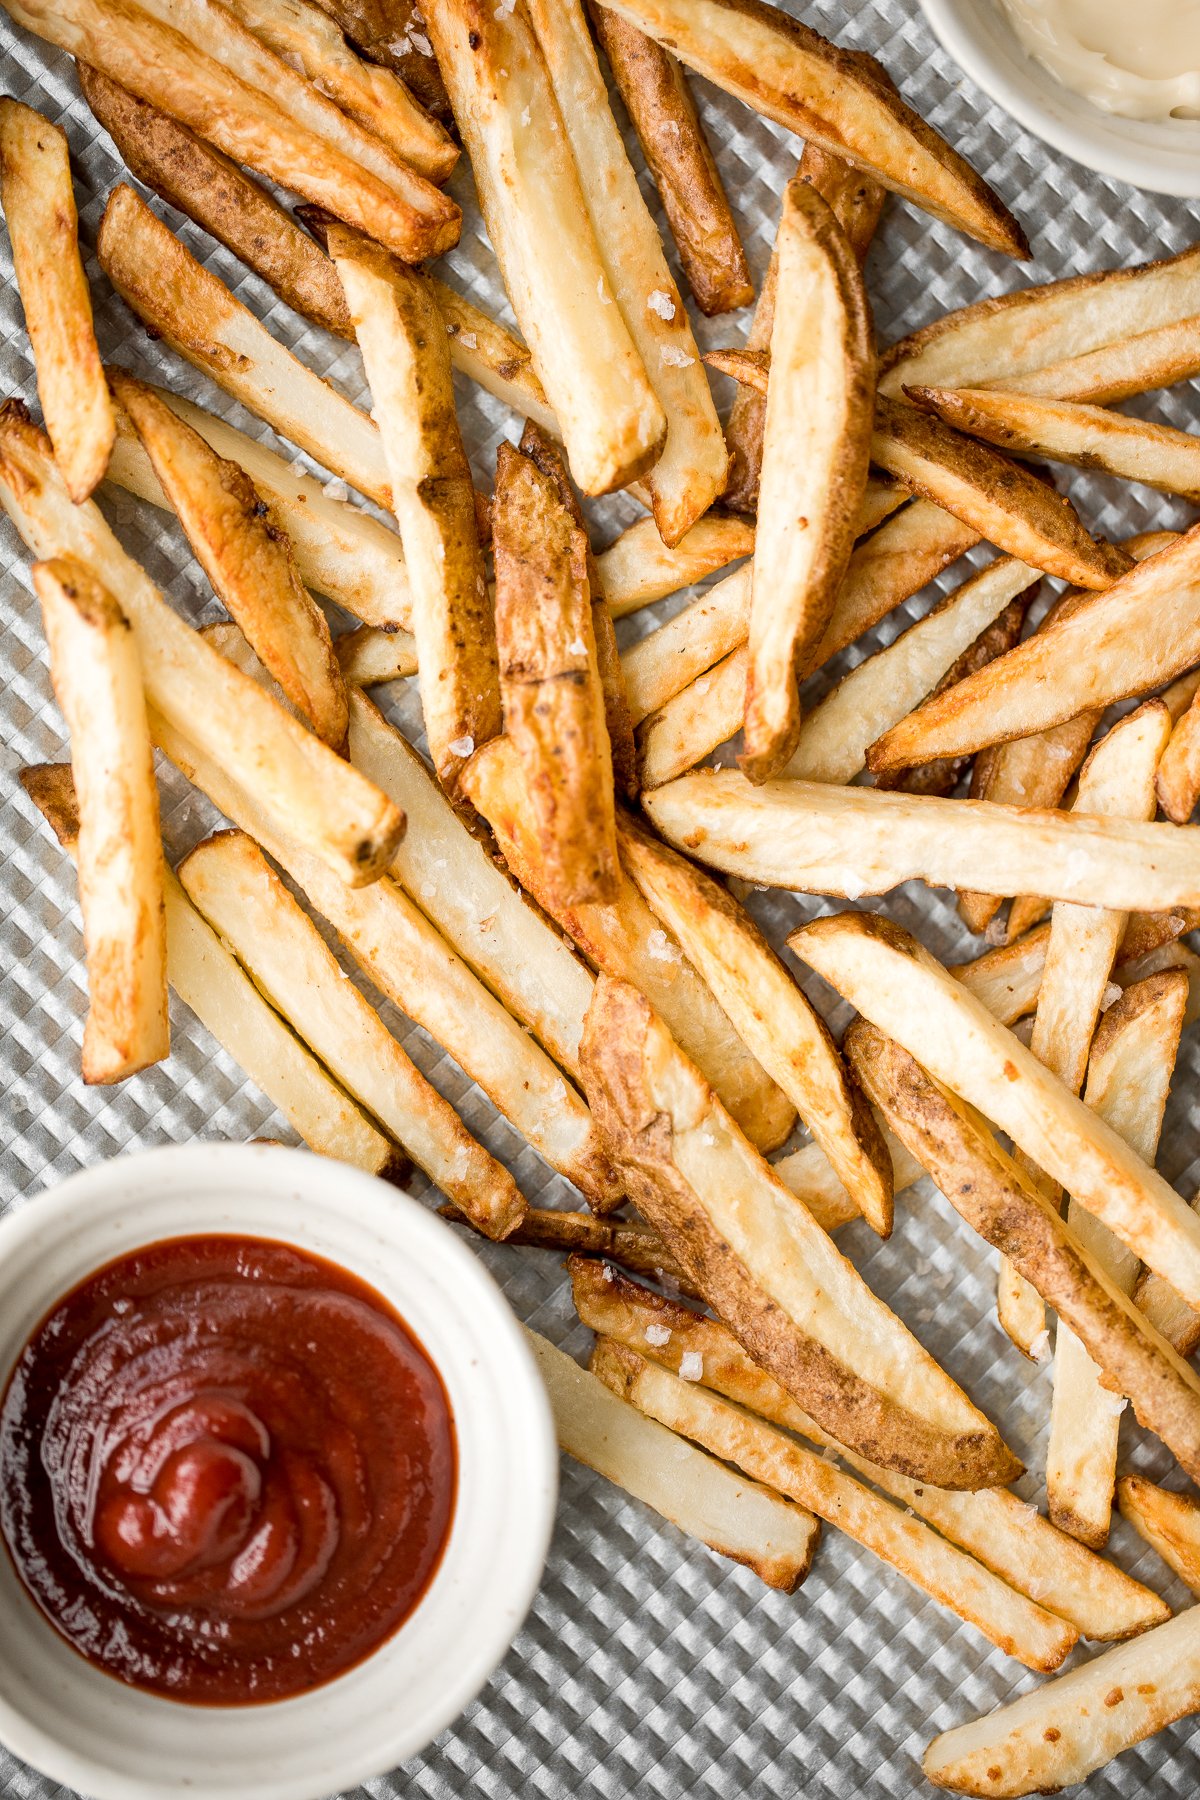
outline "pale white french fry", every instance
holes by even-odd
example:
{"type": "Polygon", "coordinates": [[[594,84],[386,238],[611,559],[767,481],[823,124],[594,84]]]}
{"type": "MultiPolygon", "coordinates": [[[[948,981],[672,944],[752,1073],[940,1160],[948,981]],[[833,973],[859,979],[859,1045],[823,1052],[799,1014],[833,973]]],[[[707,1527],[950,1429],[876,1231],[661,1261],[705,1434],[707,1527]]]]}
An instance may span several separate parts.
{"type": "MultiPolygon", "coordinates": [[[[800,1199],[825,1231],[831,1232],[862,1214],[859,1205],[836,1176],[823,1149],[815,1141],[771,1163],[772,1174],[800,1199]]],[[[924,1170],[877,1118],[892,1162],[894,1197],[924,1177],[924,1170]]]]}
{"type": "Polygon", "coordinates": [[[1104,344],[1092,351],[1067,358],[1021,376],[993,379],[988,385],[994,389],[1024,392],[1041,397],[1110,405],[1155,388],[1165,387],[1190,379],[1200,371],[1196,318],[1192,316],[1172,320],[1158,327],[1104,344]]]}
{"type": "Polygon", "coordinates": [[[1200,1598],[1200,1503],[1193,1495],[1165,1490],[1140,1475],[1121,1477],[1117,1485],[1117,1498],[1121,1513],[1180,1579],[1200,1598]]]}
{"type": "MultiPolygon", "coordinates": [[[[1165,1279],[1149,1271],[1143,1271],[1135,1290],[1135,1300],[1150,1321],[1182,1355],[1191,1356],[1200,1343],[1200,1311],[1189,1306],[1165,1279]]],[[[1192,1201],[1193,1210],[1200,1213],[1200,1192],[1192,1201]]],[[[1189,1013],[1194,1010],[1195,992],[1193,987],[1192,1002],[1189,1006],[1189,1013]]]]}
{"type": "Polygon", "coordinates": [[[434,275],[427,276],[443,316],[454,366],[490,393],[553,436],[560,436],[559,426],[536,371],[530,350],[512,331],[434,275]]]}
{"type": "Polygon", "coordinates": [[[1175,724],[1168,744],[1160,761],[1156,779],[1157,800],[1168,818],[1180,825],[1186,824],[1194,811],[1200,792],[1200,702],[1195,699],[1175,724]]]}
{"type": "Polygon", "coordinates": [[[42,412],[58,464],[71,497],[77,502],[87,499],[104,475],[115,436],[115,420],[96,341],[89,290],[79,252],[77,215],[65,133],[39,113],[13,99],[0,96],[0,201],[11,244],[13,269],[31,345],[42,412]]]}
{"type": "Polygon", "coordinates": [[[595,558],[604,594],[614,618],[619,618],[701,580],[754,551],[754,529],[750,523],[735,516],[710,513],[696,522],[672,549],[665,546],[652,519],[640,519],[595,558]]]}
{"type": "Polygon", "coordinates": [[[416,639],[412,633],[398,629],[389,630],[363,625],[339,638],[334,647],[345,682],[362,689],[415,675],[418,669],[416,639]]]}
{"type": "Polygon", "coordinates": [[[686,773],[738,731],[744,715],[748,651],[745,643],[684,688],[642,725],[638,738],[642,790],[654,789],[686,773]]]}
{"type": "Polygon", "coordinates": [[[723,579],[687,607],[626,650],[622,657],[631,719],[636,727],[690,685],[696,678],[746,641],[751,601],[752,565],[748,564],[723,579]]]}

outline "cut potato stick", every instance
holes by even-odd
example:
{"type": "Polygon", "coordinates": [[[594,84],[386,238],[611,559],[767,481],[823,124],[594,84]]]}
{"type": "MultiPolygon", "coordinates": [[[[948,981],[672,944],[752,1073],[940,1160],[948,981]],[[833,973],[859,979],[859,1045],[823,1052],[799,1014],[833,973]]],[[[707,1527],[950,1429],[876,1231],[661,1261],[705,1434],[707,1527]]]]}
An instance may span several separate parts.
{"type": "Polygon", "coordinates": [[[383,684],[415,675],[418,670],[416,640],[412,633],[398,629],[388,630],[370,626],[361,626],[336,640],[334,647],[346,684],[362,688],[383,684]]]}
{"type": "Polygon", "coordinates": [[[109,197],[98,234],[97,253],[103,269],[132,310],[177,351],[255,413],[381,506],[390,507],[391,493],[380,436],[374,423],[284,348],[212,272],[202,267],[128,186],[121,183],[109,197]]]}
{"type": "Polygon", "coordinates": [[[512,331],[435,276],[427,276],[444,320],[454,366],[517,413],[556,437],[561,435],[556,416],[549,405],[529,349],[512,331]]]}
{"type": "MultiPolygon", "coordinates": [[[[1021,937],[951,969],[951,973],[973,992],[1002,1024],[1009,1025],[1036,1010],[1050,930],[1048,922],[1021,937]]],[[[1200,921],[1192,908],[1164,913],[1131,915],[1115,958],[1114,979],[1120,981],[1128,970],[1162,946],[1171,946],[1182,933],[1196,928],[1200,921]]],[[[1136,969],[1138,978],[1155,971],[1136,969]]]]}
{"type": "Polygon", "coordinates": [[[371,883],[387,865],[403,832],[404,818],[386,797],[224,660],[173,612],[148,577],[124,552],[92,501],[73,506],[51,459],[48,443],[17,401],[0,408],[0,502],[37,558],[73,555],[120,600],[136,635],[148,704],[185,730],[224,768],[254,772],[260,804],[276,828],[293,837],[350,883],[371,883]]]}
{"type": "Polygon", "coordinates": [[[421,671],[420,698],[431,758],[442,785],[454,796],[461,767],[477,742],[485,742],[502,729],[494,624],[476,523],[472,479],[455,412],[449,354],[436,302],[422,278],[346,227],[331,222],[326,239],[345,291],[373,399],[409,578],[422,598],[411,614],[421,671]]]}
{"type": "Polygon", "coordinates": [[[1065,1788],[1083,1780],[1111,1758],[1200,1707],[1200,1610],[1197,1606],[1170,1620],[1130,1644],[1119,1646],[984,1717],[941,1734],[926,1749],[922,1765],[928,1780],[952,1791],[996,1800],[1065,1788]]]}
{"type": "MultiPolygon", "coordinates": [[[[405,1174],[406,1165],[396,1146],[336,1082],[280,1018],[190,902],[172,871],[163,865],[168,978],[174,991],[314,1150],[391,1180],[405,1174]]],[[[22,785],[71,856],[78,856],[79,818],[70,768],[65,765],[42,765],[21,771],[22,785]]]]}
{"type": "Polygon", "coordinates": [[[155,780],[137,645],[127,619],[110,592],[80,562],[66,556],[33,566],[33,579],[42,610],[55,695],[67,723],[80,822],[76,852],[89,998],[82,1048],[83,1078],[88,1084],[117,1082],[169,1055],[162,851],[155,780]]]}
{"type": "Polygon", "coordinates": [[[1121,1477],[1117,1485],[1117,1497],[1121,1513],[1180,1579],[1200,1599],[1200,1502],[1191,1495],[1166,1490],[1138,1475],[1121,1477]]]}
{"type": "Polygon", "coordinates": [[[867,747],[929,694],[961,654],[1021,595],[1027,605],[1040,580],[1039,571],[1013,558],[1000,558],[972,578],[889,645],[855,667],[804,720],[795,751],[781,773],[789,779],[847,783],[865,766],[867,747]]]}
{"type": "Polygon", "coordinates": [[[525,1214],[525,1201],[511,1175],[471,1136],[451,1105],[428,1083],[340,967],[317,930],[249,837],[235,830],[210,837],[179,864],[178,875],[186,893],[269,1000],[344,1087],[388,1130],[432,1181],[490,1238],[506,1238],[525,1214]]]}
{"type": "Polygon", "coordinates": [[[31,344],[43,417],[66,488],[75,502],[86,500],[103,477],[115,438],[115,421],[96,342],[89,291],[79,252],[77,215],[65,133],[35,111],[10,98],[0,96],[0,202],[9,234],[14,272],[31,344]]]}
{"type": "Polygon", "coordinates": [[[614,13],[592,4],[589,13],[658,191],[688,285],[701,311],[708,317],[740,309],[755,298],[746,256],[713,155],[701,125],[684,69],[672,55],[614,13]]]}
{"type": "Polygon", "coordinates": [[[666,436],[660,454],[643,476],[656,526],[667,546],[675,544],[724,490],[729,459],[716,410],[685,307],[667,263],[660,234],[646,206],[612,110],[581,0],[527,0],[528,11],[548,69],[608,282],[666,420],[666,436]]]}
{"type": "Polygon", "coordinates": [[[630,984],[601,976],[590,1010],[583,1045],[584,1082],[598,1121],[622,1167],[630,1197],[660,1233],[694,1285],[744,1345],[838,1440],[912,1476],[956,1489],[991,1485],[1014,1478],[1020,1466],[987,1420],[866,1286],[793,1194],[777,1181],[640,994],[630,984]]]}
{"type": "Polygon", "coordinates": [[[530,824],[530,807],[520,764],[510,740],[500,738],[477,752],[464,774],[465,790],[494,833],[506,863],[523,888],[565,929],[595,968],[630,981],[647,996],[688,1054],[692,1056],[750,1139],[765,1150],[777,1148],[791,1132],[796,1111],[744,1045],[702,977],[667,930],[663,929],[619,864],[615,900],[605,904],[560,905],[548,878],[538,842],[530,824]]]}
{"type": "Polygon", "coordinates": [[[947,389],[909,386],[904,389],[908,398],[958,430],[1016,455],[1039,457],[1140,482],[1196,503],[1200,501],[1200,439],[1189,433],[1094,406],[980,389],[947,389]]]}
{"type": "Polygon", "coordinates": [[[324,10],[332,17],[355,48],[370,61],[398,73],[421,104],[445,123],[451,118],[449,102],[438,64],[421,29],[423,19],[415,0],[319,0],[324,10]],[[421,44],[413,43],[414,34],[421,44]]]}
{"type": "MultiPolygon", "coordinates": [[[[504,1239],[508,1245],[546,1249],[587,1259],[606,1258],[630,1270],[665,1282],[681,1292],[690,1292],[683,1270],[675,1263],[658,1233],[643,1221],[635,1219],[601,1219],[590,1213],[528,1207],[520,1221],[504,1239]]],[[[472,1224],[467,1215],[455,1206],[440,1207],[440,1215],[453,1223],[472,1224]]]]}
{"type": "Polygon", "coordinates": [[[768,1585],[792,1593],[809,1571],[820,1528],[813,1516],[771,1490],[743,1477],[617,1397],[598,1379],[536,1333],[524,1333],[546,1386],[561,1449],[646,1504],[693,1539],[749,1567],[768,1585]]]}
{"type": "Polygon", "coordinates": [[[642,792],[670,782],[684,774],[737,732],[743,719],[749,655],[745,644],[694,680],[646,722],[637,735],[642,792]]]}
{"type": "Polygon", "coordinates": [[[1158,802],[1165,814],[1176,824],[1183,825],[1190,819],[1200,795],[1200,697],[1196,697],[1177,721],[1160,762],[1156,778],[1156,789],[1158,802]]]}
{"type": "MultiPolygon", "coordinates": [[[[1174,970],[1134,985],[1107,1011],[1094,1037],[1084,1100],[1152,1167],[1155,1158],[1188,996],[1187,976],[1174,970]]],[[[1107,1540],[1116,1471],[1120,1415],[1102,1384],[1101,1373],[1074,1333],[1060,1326],[1056,1347],[1047,1467],[1047,1493],[1051,1517],[1061,1528],[1096,1549],[1107,1540]]],[[[1074,1201],[1067,1210],[1070,1229],[1123,1294],[1132,1294],[1139,1266],[1137,1258],[1074,1201]]]]}
{"type": "Polygon", "coordinates": [[[874,745],[867,759],[872,770],[905,766],[933,755],[964,753],[994,743],[1043,731],[1076,715],[1158,687],[1200,662],[1200,528],[1193,529],[1133,568],[1105,593],[1097,595],[1049,629],[1035,634],[978,673],[910,715],[874,745]]]}
{"type": "Polygon", "coordinates": [[[887,1236],[892,1224],[892,1163],[871,1111],[847,1076],[840,1055],[823,1021],[750,919],[727,891],[630,820],[621,832],[621,858],[640,893],[711,988],[747,1048],[793,1104],[865,1218],[880,1235],[887,1236]]]}
{"type": "Polygon", "coordinates": [[[835,47],[779,9],[755,0],[615,0],[611,9],[671,50],[691,68],[768,117],[873,174],[878,182],[993,248],[1021,258],[1029,253],[1023,231],[991,190],[949,146],[905,105],[896,91],[860,56],[835,47]]]}
{"type": "MultiPolygon", "coordinates": [[[[1200,1344],[1200,1311],[1189,1306],[1177,1293],[1168,1281],[1149,1271],[1143,1271],[1135,1289],[1135,1301],[1148,1319],[1182,1356],[1191,1356],[1200,1344]]],[[[1193,1210],[1200,1212],[1200,1192],[1192,1201],[1193,1210]]],[[[1189,1004],[1189,1013],[1194,1009],[1189,1004]]]]}
{"type": "Polygon", "coordinates": [[[215,591],[296,710],[323,740],[339,751],[344,747],[347,725],[346,691],[327,621],[303,585],[287,537],[272,520],[252,481],[238,465],[222,458],[148,387],[124,371],[112,370],[110,378],[118,400],[133,423],[157,477],[215,591]]]}
{"type": "Polygon", "coordinates": [[[771,343],[774,377],[767,397],[756,543],[753,563],[743,769],[756,782],[778,775],[795,748],[801,724],[799,684],[830,621],[853,546],[857,515],[867,476],[874,391],[874,354],[871,316],[858,261],[834,214],[815,189],[797,176],[786,191],[777,242],[778,270],[771,343]]]}
{"type": "Polygon", "coordinates": [[[931,1596],[977,1627],[991,1642],[1026,1665],[1044,1672],[1057,1668],[1078,1640],[1074,1628],[1011,1588],[954,1545],[811,1450],[742,1409],[642,1357],[624,1345],[602,1337],[593,1353],[591,1368],[615,1393],[661,1424],[676,1431],[845,1532],[931,1596]]]}
{"type": "Polygon", "coordinates": [[[1069,501],[1027,469],[915,407],[880,396],[871,443],[871,460],[910,488],[949,511],[1000,548],[1051,574],[1089,589],[1106,588],[1130,566],[1126,553],[1089,535],[1069,501]]]}
{"type": "Polygon", "coordinates": [[[789,946],[876,1026],[921,1059],[929,1074],[987,1117],[1158,1273],[1169,1271],[1184,1298],[1200,1300],[1200,1221],[1161,1177],[1128,1148],[1122,1139],[1054,1076],[910,935],[890,922],[873,915],[843,914],[816,921],[793,934],[789,946]]]}
{"type": "Polygon", "coordinates": [[[746,641],[751,606],[752,566],[747,564],[721,580],[683,610],[626,650],[623,661],[630,714],[635,726],[660,709],[702,674],[746,641]]]}
{"type": "Polygon", "coordinates": [[[574,478],[585,493],[599,495],[643,475],[662,447],[667,424],[613,290],[589,215],[572,149],[543,53],[523,10],[500,15],[484,0],[437,0],[427,8],[428,26],[474,172],[485,222],[521,329],[562,432],[574,478]]]}
{"type": "Polygon", "coordinates": [[[7,9],[19,24],[100,70],[118,84],[179,120],[227,155],[354,224],[409,261],[441,253],[458,240],[462,215],[454,202],[398,158],[372,133],[358,126],[293,69],[247,32],[217,0],[144,0],[12,0],[7,9]]]}
{"type": "Polygon", "coordinates": [[[749,1358],[726,1327],[576,1254],[568,1262],[576,1308],[583,1322],[601,1335],[625,1344],[644,1358],[678,1373],[684,1357],[699,1358],[699,1381],[748,1411],[805,1437],[839,1458],[970,1554],[1010,1586],[1072,1625],[1083,1636],[1104,1639],[1128,1637],[1171,1616],[1158,1596],[1064,1534],[1014,1494],[1002,1487],[957,1493],[919,1483],[846,1450],[818,1426],[772,1377],[749,1358]]]}
{"type": "MultiPolygon", "coordinates": [[[[862,1214],[858,1203],[838,1179],[823,1149],[814,1141],[770,1164],[773,1175],[804,1203],[822,1229],[831,1232],[862,1214]]],[[[891,1160],[893,1196],[897,1197],[924,1176],[924,1170],[875,1116],[891,1160]]]]}
{"type": "Polygon", "coordinates": [[[699,582],[735,560],[753,554],[754,526],[734,516],[710,513],[696,523],[672,549],[665,546],[652,519],[640,519],[595,558],[603,592],[614,618],[620,618],[681,589],[699,582]]]}
{"type": "Polygon", "coordinates": [[[1023,376],[994,379],[988,384],[992,389],[1024,392],[1041,397],[1108,406],[1151,390],[1188,380],[1200,372],[1196,316],[1191,316],[1118,340],[1081,355],[1056,362],[1023,376]]]}
{"type": "MultiPolygon", "coordinates": [[[[846,1035],[846,1056],[864,1088],[897,1135],[923,1163],[946,1198],[984,1239],[1005,1254],[1085,1345],[1104,1375],[1104,1387],[1131,1400],[1140,1423],[1157,1434],[1189,1473],[1200,1470],[1200,1376],[1150,1327],[1123,1289],[1062,1220],[1056,1208],[973,1115],[971,1106],[939,1087],[906,1050],[864,1019],[853,1023],[846,1035]]],[[[1099,1391],[1098,1403],[1118,1413],[1121,1399],[1099,1391]]]]}

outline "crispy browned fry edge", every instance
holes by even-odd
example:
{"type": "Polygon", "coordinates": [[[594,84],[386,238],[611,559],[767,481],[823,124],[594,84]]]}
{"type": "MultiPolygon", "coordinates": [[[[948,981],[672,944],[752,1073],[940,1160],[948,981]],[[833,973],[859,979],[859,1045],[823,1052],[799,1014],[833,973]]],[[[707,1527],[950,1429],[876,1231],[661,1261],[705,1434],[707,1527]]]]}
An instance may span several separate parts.
{"type": "Polygon", "coordinates": [[[769,349],[758,349],[730,347],[704,352],[703,361],[765,400],[769,390],[771,357],[769,349]]]}
{"type": "Polygon", "coordinates": [[[748,306],[755,296],[749,268],[729,203],[681,64],[661,46],[614,13],[593,3],[588,10],[657,188],[686,279],[701,311],[709,317],[748,306]]]}
{"type": "Polygon", "coordinates": [[[35,111],[10,98],[0,96],[0,197],[10,240],[14,272],[32,348],[39,398],[57,463],[73,501],[85,501],[104,476],[117,430],[95,335],[90,294],[79,252],[77,215],[65,133],[35,111]]]}
{"type": "MultiPolygon", "coordinates": [[[[516,1246],[549,1249],[591,1262],[604,1257],[635,1273],[666,1282],[683,1293],[693,1293],[685,1274],[653,1227],[638,1219],[604,1219],[589,1213],[528,1207],[520,1224],[506,1236],[505,1242],[516,1246]]],[[[457,1207],[450,1205],[439,1208],[440,1215],[454,1223],[469,1225],[473,1222],[457,1207]]]]}
{"type": "Polygon", "coordinates": [[[422,105],[446,125],[451,122],[450,106],[438,63],[424,31],[424,23],[417,0],[318,0],[357,49],[370,61],[391,69],[401,77],[422,105]]]}
{"type": "Polygon", "coordinates": [[[327,620],[302,583],[287,535],[270,520],[267,506],[242,468],[221,457],[150,388],[123,370],[110,370],[112,389],[131,420],[192,546],[214,589],[280,687],[319,737],[339,751],[344,747],[348,722],[346,690],[327,620]]]}
{"type": "Polygon", "coordinates": [[[1161,1438],[1189,1473],[1200,1472],[1200,1378],[1147,1322],[1008,1154],[970,1118],[966,1108],[936,1085],[907,1051],[863,1019],[846,1032],[846,1055],[862,1086],[906,1147],[923,1163],[947,1199],[985,1239],[1005,1255],[1079,1337],[1113,1388],[1130,1399],[1140,1423],[1161,1438]]]}
{"type": "MultiPolygon", "coordinates": [[[[695,1189],[677,1167],[673,1118],[658,1106],[651,1091],[651,1073],[661,1057],[696,1075],[658,1023],[647,1001],[630,984],[601,976],[588,1014],[581,1054],[585,1087],[597,1122],[621,1167],[630,1197],[660,1233],[691,1282],[720,1314],[746,1349],[837,1438],[878,1462],[948,1488],[978,1487],[1012,1480],[1021,1467],[994,1430],[951,1383],[959,1412],[979,1421],[975,1429],[940,1427],[902,1406],[848,1368],[826,1345],[808,1333],[758,1282],[745,1261],[718,1232],[695,1189]]],[[[877,1318],[873,1330],[894,1326],[910,1352],[917,1348],[902,1326],[864,1290],[855,1292],[877,1318]]],[[[753,1177],[772,1191],[776,1185],[767,1164],[753,1164],[753,1177]]],[[[806,1238],[819,1229],[803,1211],[794,1221],[806,1238]]],[[[708,1090],[708,1118],[723,1124],[719,1104],[708,1090]]],[[[806,1267],[796,1272],[813,1280],[806,1267]]],[[[687,1128],[699,1129],[699,1116],[687,1128]]]]}
{"type": "Polygon", "coordinates": [[[1165,1490],[1139,1474],[1120,1477],[1116,1489],[1120,1512],[1200,1600],[1200,1502],[1193,1495],[1165,1490]]]}
{"type": "Polygon", "coordinates": [[[496,627],[505,728],[520,758],[547,881],[558,905],[612,901],[619,881],[610,747],[596,655],[587,571],[588,541],[563,503],[556,486],[528,457],[502,444],[497,461],[493,527],[496,576],[496,627]]]}

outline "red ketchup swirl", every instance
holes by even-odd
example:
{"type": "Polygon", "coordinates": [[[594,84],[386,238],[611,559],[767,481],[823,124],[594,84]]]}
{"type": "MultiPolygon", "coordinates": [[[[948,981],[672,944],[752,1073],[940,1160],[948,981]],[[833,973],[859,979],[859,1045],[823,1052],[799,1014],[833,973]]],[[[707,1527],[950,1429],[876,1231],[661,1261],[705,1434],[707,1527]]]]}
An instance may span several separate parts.
{"type": "Polygon", "coordinates": [[[126,1682],[193,1703],[231,1704],[281,1699],[328,1681],[368,1655],[410,1615],[436,1571],[454,1509],[456,1466],[453,1420],[441,1378],[417,1342],[379,1295],[340,1268],[286,1246],[247,1238],[213,1237],[162,1242],[107,1265],[62,1299],[33,1334],[12,1374],[0,1418],[0,1527],[18,1575],[53,1625],[87,1660],[126,1682]]]}

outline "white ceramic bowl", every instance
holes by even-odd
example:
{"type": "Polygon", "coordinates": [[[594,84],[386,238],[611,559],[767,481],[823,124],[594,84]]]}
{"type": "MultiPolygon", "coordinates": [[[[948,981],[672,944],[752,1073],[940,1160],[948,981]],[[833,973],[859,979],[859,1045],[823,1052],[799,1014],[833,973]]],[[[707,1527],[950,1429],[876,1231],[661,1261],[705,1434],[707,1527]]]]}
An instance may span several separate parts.
{"type": "Polygon", "coordinates": [[[926,17],[940,43],[972,80],[1021,124],[1050,145],[1099,172],[1158,193],[1182,197],[1200,197],[1200,121],[1141,121],[1106,113],[1062,85],[1024,50],[999,0],[919,0],[926,17]]]}
{"type": "Polygon", "coordinates": [[[379,1290],[406,1322],[440,1371],[453,1411],[459,1460],[457,1497],[450,1536],[432,1584],[410,1619],[362,1665],[296,1699],[234,1708],[189,1706],[126,1686],[86,1663],[48,1626],[0,1549],[0,1742],[55,1780],[102,1800],[314,1800],[382,1773],[425,1748],[482,1688],[519,1630],[541,1576],[553,1522],[559,1464],[549,1403],[520,1327],[484,1266],[441,1219],[402,1193],[346,1166],[282,1147],[198,1143],[113,1160],[69,1179],[0,1222],[0,1385],[35,1326],[60,1296],[98,1267],[141,1245],[188,1235],[241,1234],[288,1242],[344,1267],[379,1290]]]}

